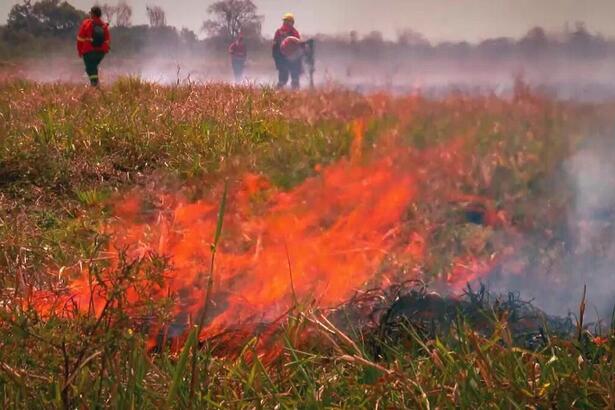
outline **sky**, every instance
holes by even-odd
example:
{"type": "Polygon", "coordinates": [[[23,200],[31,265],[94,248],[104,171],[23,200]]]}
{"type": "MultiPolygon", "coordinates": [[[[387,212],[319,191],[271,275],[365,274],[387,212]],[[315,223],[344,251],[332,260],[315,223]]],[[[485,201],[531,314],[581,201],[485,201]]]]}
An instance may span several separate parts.
{"type": "MultiPolygon", "coordinates": [[[[381,31],[387,38],[393,39],[399,30],[408,28],[421,33],[432,41],[468,41],[473,42],[501,36],[520,37],[532,27],[539,25],[550,31],[561,31],[566,23],[573,25],[577,21],[585,22],[589,29],[615,38],[615,0],[254,0],[264,18],[263,33],[271,35],[280,22],[281,15],[289,11],[295,13],[297,29],[304,34],[326,33],[339,34],[355,30],[362,34],[375,30],[381,31]]],[[[145,4],[159,5],[166,11],[168,24],[181,28],[185,27],[198,31],[202,23],[207,17],[207,7],[215,0],[126,0],[133,8],[133,24],[146,23],[145,4]]],[[[0,21],[6,21],[9,9],[19,0],[0,0],[0,21]]],[[[92,0],[68,0],[72,5],[85,10],[93,4],[92,0]]],[[[113,5],[117,0],[106,0],[113,5]]]]}

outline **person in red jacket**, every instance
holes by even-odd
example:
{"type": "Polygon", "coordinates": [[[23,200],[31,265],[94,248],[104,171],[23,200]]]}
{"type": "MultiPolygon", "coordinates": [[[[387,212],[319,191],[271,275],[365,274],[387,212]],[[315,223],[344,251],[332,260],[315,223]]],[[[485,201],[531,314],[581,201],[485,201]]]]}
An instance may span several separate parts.
{"type": "Polygon", "coordinates": [[[239,34],[237,38],[229,47],[228,51],[231,59],[231,63],[236,83],[242,81],[247,55],[247,49],[245,44],[243,40],[243,35],[239,34]]]}
{"type": "Polygon", "coordinates": [[[301,38],[300,33],[295,29],[294,24],[295,22],[293,14],[288,13],[283,16],[283,25],[276,31],[274,36],[272,53],[275,64],[278,71],[278,89],[283,87],[287,84],[290,74],[291,80],[291,88],[296,89],[300,87],[299,79],[302,72],[302,62],[301,58],[293,60],[289,59],[282,53],[281,48],[283,42],[286,38],[291,37],[301,38]]]}
{"type": "Polygon", "coordinates": [[[108,25],[101,20],[102,11],[100,7],[95,6],[90,9],[90,18],[84,20],[80,27],[77,39],[77,48],[79,56],[83,58],[86,72],[89,77],[92,86],[98,86],[99,82],[98,71],[98,66],[110,49],[110,35],[108,25]]]}

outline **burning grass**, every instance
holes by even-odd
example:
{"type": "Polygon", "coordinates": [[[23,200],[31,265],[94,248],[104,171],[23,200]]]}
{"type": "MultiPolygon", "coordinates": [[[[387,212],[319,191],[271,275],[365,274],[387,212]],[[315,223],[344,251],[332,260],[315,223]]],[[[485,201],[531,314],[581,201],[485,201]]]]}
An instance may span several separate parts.
{"type": "MultiPolygon", "coordinates": [[[[589,218],[573,211],[574,188],[565,179],[566,164],[593,135],[609,133],[614,106],[555,102],[519,88],[514,100],[456,95],[435,102],[416,96],[359,95],[340,90],[294,93],[216,85],[163,87],[125,78],[100,92],[73,86],[11,81],[0,84],[0,253],[1,318],[0,399],[4,406],[57,407],[301,407],[467,407],[488,402],[501,407],[517,406],[606,407],[614,405],[613,332],[603,310],[591,326],[583,325],[584,311],[563,320],[547,315],[517,297],[495,298],[486,292],[462,294],[468,282],[496,280],[538,287],[582,300],[576,270],[588,258],[611,260],[610,248],[579,245],[570,217],[589,218]],[[427,282],[439,295],[399,284],[427,282]]],[[[608,238],[609,226],[592,217],[591,226],[600,225],[600,238],[608,238]]]]}

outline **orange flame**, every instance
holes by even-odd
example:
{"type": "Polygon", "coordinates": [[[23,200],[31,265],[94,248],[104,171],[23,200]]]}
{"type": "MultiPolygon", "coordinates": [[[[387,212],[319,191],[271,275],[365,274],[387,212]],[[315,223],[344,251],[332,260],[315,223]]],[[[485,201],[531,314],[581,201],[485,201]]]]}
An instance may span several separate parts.
{"type": "MultiPolygon", "coordinates": [[[[417,265],[421,263],[427,247],[426,232],[418,231],[401,233],[399,227],[406,211],[417,198],[419,167],[410,165],[428,161],[419,155],[427,155],[441,169],[451,168],[452,174],[458,171],[450,165],[456,144],[422,154],[391,144],[385,153],[368,159],[361,157],[364,121],[353,123],[354,138],[350,159],[343,159],[332,165],[320,168],[319,173],[288,192],[278,191],[263,177],[247,173],[240,182],[231,185],[221,241],[217,249],[212,304],[201,338],[211,337],[238,326],[255,326],[276,321],[292,308],[295,298],[324,307],[339,305],[365,286],[387,286],[391,280],[384,261],[392,252],[417,265]]],[[[170,266],[165,272],[166,281],[161,285],[150,284],[151,297],[174,297],[175,326],[183,330],[196,321],[206,298],[206,281],[212,256],[211,245],[216,229],[218,203],[207,199],[190,202],[178,194],[158,194],[152,211],[144,212],[145,199],[138,195],[132,195],[115,205],[115,219],[104,229],[113,239],[108,251],[111,256],[109,271],[117,270],[121,265],[119,249],[126,249],[128,260],[137,260],[151,254],[166,256],[170,266]]],[[[94,307],[99,314],[105,303],[105,295],[94,290],[87,274],[72,283],[72,302],[83,309],[94,307]]],[[[457,259],[447,279],[455,288],[487,272],[490,263],[469,258],[457,259]]],[[[151,332],[150,345],[156,345],[161,330],[155,327],[151,332]]],[[[129,291],[129,298],[134,302],[139,296],[129,291]]]]}

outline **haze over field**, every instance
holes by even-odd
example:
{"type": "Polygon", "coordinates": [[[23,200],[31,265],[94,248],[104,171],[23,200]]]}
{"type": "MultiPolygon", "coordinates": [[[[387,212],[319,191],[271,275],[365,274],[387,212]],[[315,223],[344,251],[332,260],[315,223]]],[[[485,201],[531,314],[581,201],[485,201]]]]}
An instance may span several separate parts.
{"type": "MultiPolygon", "coordinates": [[[[372,1],[362,0],[327,2],[321,0],[297,1],[256,0],[257,14],[262,17],[262,39],[252,35],[248,49],[248,60],[245,78],[251,83],[274,84],[277,75],[272,61],[269,41],[284,12],[293,11],[296,16],[296,26],[305,38],[317,37],[315,84],[337,84],[361,91],[380,89],[405,93],[420,90],[431,95],[446,93],[452,88],[474,91],[494,91],[500,95],[510,93],[514,76],[522,74],[526,80],[564,98],[603,99],[615,95],[612,74],[615,70],[615,28],[609,19],[615,12],[615,3],[601,0],[592,1],[590,5],[576,1],[501,1],[471,0],[465,1],[385,0],[376,7],[372,1]]],[[[227,55],[228,38],[215,37],[201,29],[203,22],[212,17],[208,9],[212,1],[183,0],[179,1],[161,0],[152,4],[160,6],[166,15],[166,26],[160,30],[152,28],[145,9],[149,2],[126,0],[132,9],[131,28],[118,27],[117,20],[112,21],[112,51],[102,64],[103,76],[110,80],[125,75],[137,75],[146,80],[164,83],[182,81],[228,81],[232,78],[227,55]]],[[[28,43],[18,43],[30,37],[0,37],[0,57],[38,57],[26,64],[19,64],[17,75],[41,81],[81,81],[83,74],[82,62],[74,57],[73,28],[60,35],[38,34],[28,43]]],[[[0,21],[5,20],[9,10],[19,1],[11,0],[0,3],[0,21]]],[[[92,0],[71,0],[69,4],[81,10],[89,10],[92,0]]],[[[117,1],[113,0],[101,3],[113,5],[117,1]]]]}

